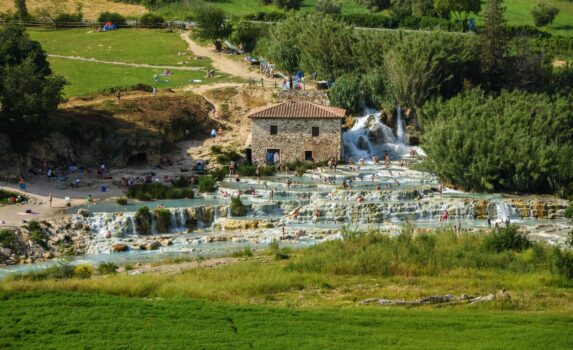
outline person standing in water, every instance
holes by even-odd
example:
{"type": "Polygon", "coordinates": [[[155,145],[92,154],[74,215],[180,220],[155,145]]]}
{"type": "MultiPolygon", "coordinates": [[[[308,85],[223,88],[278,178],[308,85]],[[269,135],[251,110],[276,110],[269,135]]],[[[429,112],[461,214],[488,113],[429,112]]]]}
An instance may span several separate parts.
{"type": "Polygon", "coordinates": [[[50,193],[49,196],[49,207],[52,207],[53,197],[52,193],[50,193]]]}

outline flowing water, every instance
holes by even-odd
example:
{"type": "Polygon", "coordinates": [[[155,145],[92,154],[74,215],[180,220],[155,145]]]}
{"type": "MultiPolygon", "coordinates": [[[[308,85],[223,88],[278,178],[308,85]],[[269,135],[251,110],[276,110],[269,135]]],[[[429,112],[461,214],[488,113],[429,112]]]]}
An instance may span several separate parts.
{"type": "MultiPolygon", "coordinates": [[[[540,239],[553,244],[563,244],[570,225],[562,216],[567,203],[555,198],[540,198],[529,196],[506,196],[499,194],[468,193],[446,188],[438,194],[438,179],[432,174],[411,169],[409,165],[417,161],[410,157],[410,147],[407,143],[405,123],[399,107],[396,116],[395,130],[382,123],[379,112],[373,111],[357,119],[355,125],[343,134],[346,158],[353,158],[358,163],[363,159],[363,165],[343,165],[331,172],[326,169],[316,169],[298,177],[293,174],[282,173],[259,180],[247,178],[238,183],[229,179],[221,181],[218,193],[190,200],[166,200],[151,202],[140,202],[123,206],[108,200],[88,207],[74,207],[68,213],[71,227],[87,227],[94,237],[89,241],[86,255],[77,257],[77,262],[90,262],[113,261],[119,263],[130,261],[152,261],[171,255],[210,256],[227,254],[243,247],[263,248],[276,238],[294,247],[306,246],[331,239],[339,239],[344,229],[379,229],[390,234],[397,234],[405,223],[430,228],[453,226],[468,230],[486,228],[511,222],[521,226],[535,239],[540,239]],[[135,217],[137,209],[144,206],[154,208],[160,205],[168,209],[171,215],[167,232],[157,232],[157,221],[152,220],[152,236],[143,236],[138,232],[135,217]],[[230,198],[240,193],[247,210],[246,217],[231,217],[230,198]],[[146,242],[169,239],[171,244],[151,251],[137,249],[146,242]],[[372,156],[381,158],[387,151],[393,161],[390,167],[373,163],[372,156]],[[114,243],[125,243],[133,249],[120,253],[110,253],[114,243]],[[77,215],[78,209],[89,209],[90,216],[77,215]],[[287,186],[286,181],[290,176],[292,184],[287,186]],[[399,160],[404,160],[405,164],[401,166],[399,160]]],[[[5,273],[27,271],[56,263],[52,262],[14,266],[0,270],[0,277],[5,273]]],[[[423,150],[416,147],[418,155],[424,156],[423,150]]]]}

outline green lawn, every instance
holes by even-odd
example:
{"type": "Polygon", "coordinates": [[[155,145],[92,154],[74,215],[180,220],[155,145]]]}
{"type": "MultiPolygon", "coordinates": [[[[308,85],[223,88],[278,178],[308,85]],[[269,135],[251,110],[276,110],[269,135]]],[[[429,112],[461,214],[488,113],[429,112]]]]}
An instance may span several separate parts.
{"type": "Polygon", "coordinates": [[[491,312],[451,308],[442,310],[398,309],[371,307],[300,309],[263,306],[239,306],[221,303],[183,299],[145,299],[96,294],[66,293],[16,293],[0,295],[3,310],[0,314],[0,348],[21,349],[283,349],[375,349],[400,348],[455,349],[467,348],[478,349],[534,349],[538,348],[565,349],[573,347],[573,315],[562,313],[491,312]]]}
{"type": "Polygon", "coordinates": [[[39,41],[42,46],[47,53],[69,56],[77,56],[102,60],[157,65],[175,65],[179,62],[186,61],[191,62],[185,66],[210,67],[210,61],[206,59],[202,60],[192,60],[190,56],[178,56],[176,53],[187,50],[187,44],[182,40],[177,32],[170,33],[162,30],[130,29],[122,29],[114,31],[98,33],[90,29],[84,28],[82,29],[56,30],[28,30],[32,39],[39,41]]]}
{"type": "Polygon", "coordinates": [[[79,96],[91,94],[99,92],[105,88],[120,86],[129,86],[141,83],[157,87],[158,89],[167,88],[175,88],[184,86],[192,83],[188,80],[195,79],[199,79],[206,83],[218,82],[222,80],[228,81],[228,76],[206,80],[206,71],[173,71],[173,75],[166,77],[160,77],[165,82],[155,83],[153,79],[154,74],[161,74],[162,69],[157,69],[112,65],[100,63],[72,60],[61,58],[49,58],[50,65],[54,72],[65,77],[69,84],[64,89],[64,93],[66,97],[79,96]]]}
{"type": "MultiPolygon", "coordinates": [[[[556,18],[554,23],[541,29],[555,35],[569,36],[573,35],[573,1],[563,0],[546,0],[545,2],[555,6],[560,9],[560,12],[556,18]]],[[[538,4],[541,0],[504,0],[504,4],[506,8],[505,16],[509,24],[514,25],[534,25],[532,17],[530,13],[531,9],[538,4]]],[[[486,8],[483,4],[481,8],[486,8]]]]}

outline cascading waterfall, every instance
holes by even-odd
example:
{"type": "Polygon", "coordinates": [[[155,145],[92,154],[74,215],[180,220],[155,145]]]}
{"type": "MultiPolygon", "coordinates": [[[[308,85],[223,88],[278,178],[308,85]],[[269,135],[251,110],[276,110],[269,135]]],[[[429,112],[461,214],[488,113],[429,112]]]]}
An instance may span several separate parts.
{"type": "Polygon", "coordinates": [[[397,107],[397,112],[396,126],[397,124],[396,131],[396,136],[398,143],[406,145],[405,121],[402,118],[402,110],[399,104],[397,107]]]}

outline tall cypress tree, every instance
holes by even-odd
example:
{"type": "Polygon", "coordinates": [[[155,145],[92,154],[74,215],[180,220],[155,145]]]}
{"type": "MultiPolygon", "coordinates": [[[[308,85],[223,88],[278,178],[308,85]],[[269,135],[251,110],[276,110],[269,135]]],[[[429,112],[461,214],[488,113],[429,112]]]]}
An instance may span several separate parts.
{"type": "Polygon", "coordinates": [[[504,16],[505,7],[502,6],[502,0],[488,0],[484,16],[484,26],[480,36],[481,42],[481,70],[486,84],[494,88],[499,87],[504,78],[505,64],[507,52],[508,40],[506,26],[506,20],[504,16]]]}
{"type": "Polygon", "coordinates": [[[17,15],[20,20],[24,20],[28,18],[30,16],[29,15],[26,4],[26,0],[15,0],[15,5],[17,13],[17,15]]]}

